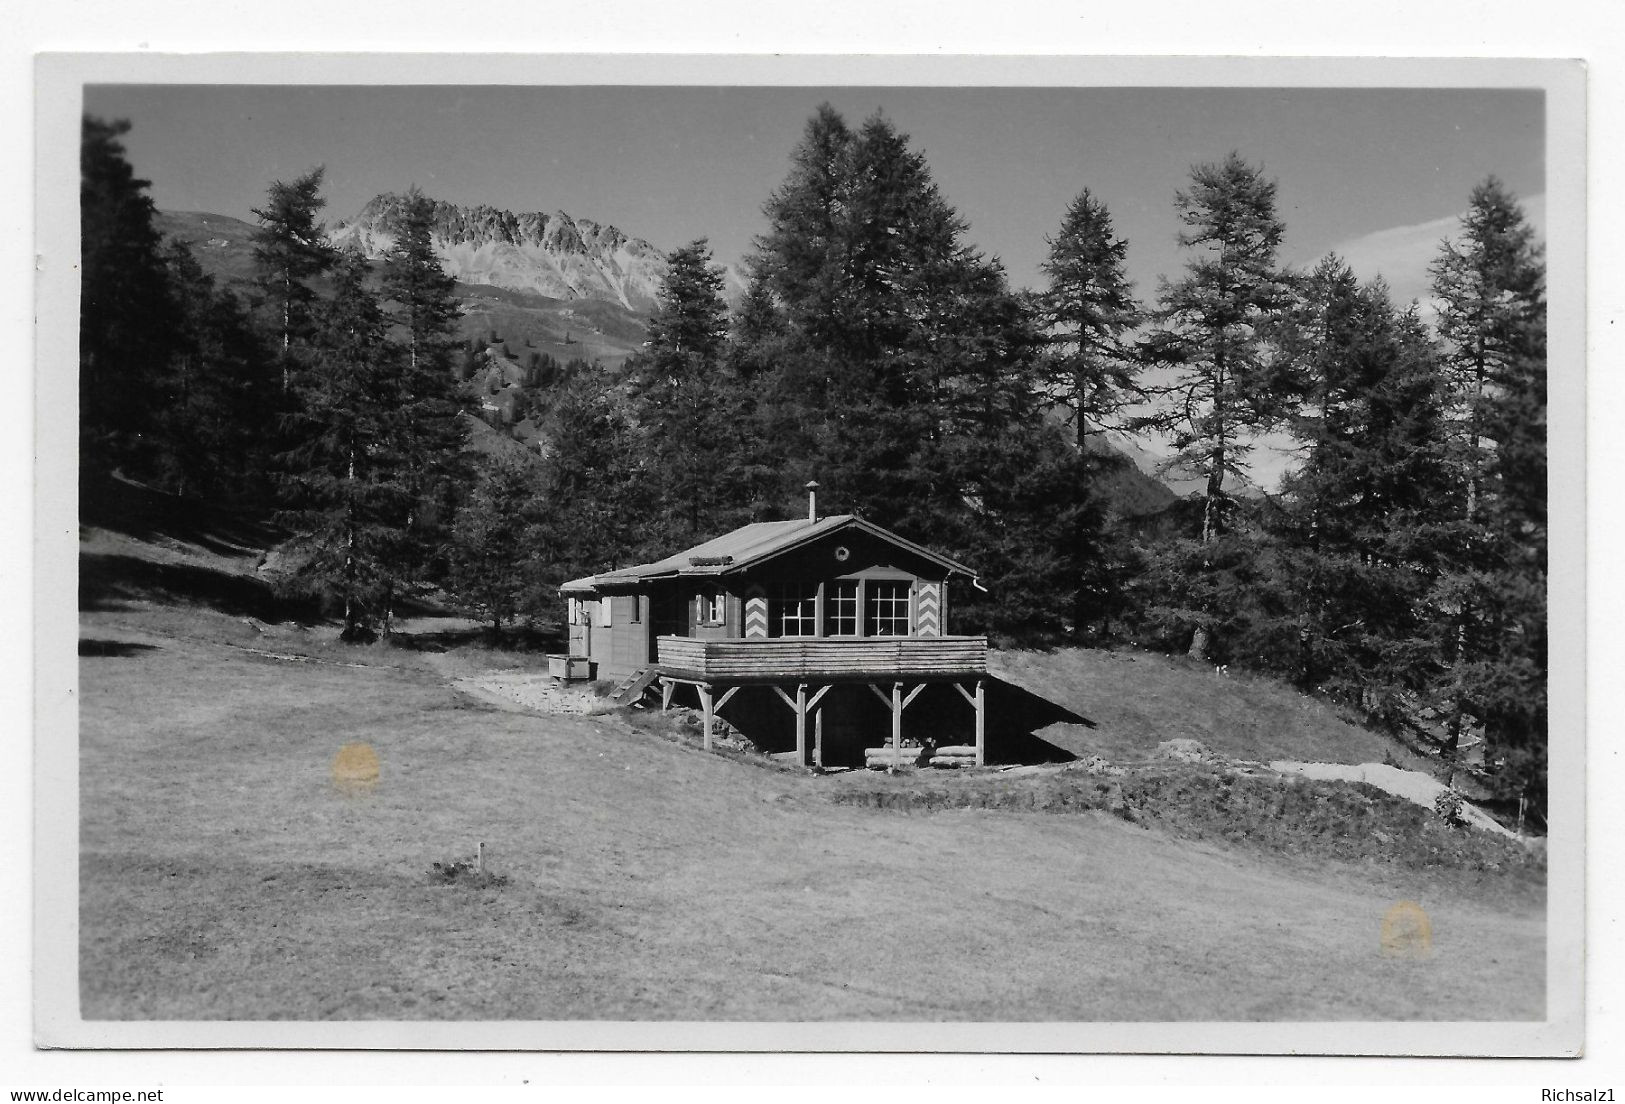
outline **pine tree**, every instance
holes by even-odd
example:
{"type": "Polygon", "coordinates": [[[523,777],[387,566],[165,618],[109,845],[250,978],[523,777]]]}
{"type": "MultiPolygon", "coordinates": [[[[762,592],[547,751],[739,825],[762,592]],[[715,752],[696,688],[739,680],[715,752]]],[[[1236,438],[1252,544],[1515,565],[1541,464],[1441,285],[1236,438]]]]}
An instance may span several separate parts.
{"type": "Polygon", "coordinates": [[[1056,516],[1070,518],[1082,495],[1081,481],[1048,486],[1063,497],[1039,505],[1036,497],[1012,493],[1012,477],[1052,471],[1038,354],[1043,340],[1024,298],[1011,292],[1001,267],[965,243],[966,224],[941,194],[923,157],[891,123],[877,114],[854,134],[827,104],[809,121],[787,179],[765,206],[770,223],[752,259],[751,350],[739,360],[743,367],[772,363],[755,383],[769,397],[761,436],[784,456],[781,502],[793,501],[808,477],[824,485],[824,499],[973,562],[980,553],[998,560],[987,581],[996,592],[1003,578],[1031,593],[1000,592],[995,602],[973,592],[956,604],[962,623],[1006,626],[1005,611],[1048,604],[1040,631],[1060,620],[1052,595],[1073,589],[1065,571],[1074,557],[1051,527],[1056,516]]]}
{"type": "MultiPolygon", "coordinates": [[[[1232,519],[1225,478],[1242,472],[1252,434],[1278,422],[1284,411],[1281,382],[1268,352],[1267,330],[1290,303],[1290,287],[1277,266],[1277,254],[1284,228],[1275,211],[1276,184],[1233,152],[1223,163],[1194,166],[1190,188],[1177,193],[1176,205],[1184,227],[1178,242],[1191,253],[1183,280],[1161,283],[1154,330],[1145,344],[1150,359],[1174,370],[1174,381],[1156,389],[1166,398],[1160,413],[1137,422],[1170,433],[1176,463],[1206,478],[1198,544],[1208,546],[1224,534],[1232,519]]],[[[1191,656],[1205,659],[1214,629],[1229,613],[1215,604],[1222,586],[1185,611],[1192,626],[1191,656]]]]}
{"type": "Polygon", "coordinates": [[[789,492],[781,473],[786,472],[801,426],[796,419],[794,401],[780,390],[785,378],[779,370],[787,358],[786,325],[770,290],[760,276],[753,276],[732,317],[729,340],[724,351],[724,370],[732,415],[723,429],[724,451],[729,460],[733,499],[743,520],[777,516],[789,492]]]}
{"type": "Polygon", "coordinates": [[[450,581],[454,592],[473,613],[491,621],[493,633],[500,634],[504,621],[511,622],[523,608],[532,573],[528,562],[533,552],[532,540],[540,485],[540,464],[532,457],[520,455],[486,459],[479,465],[469,498],[458,511],[452,530],[450,581]]]}
{"type": "MultiPolygon", "coordinates": [[[[1086,189],[1069,206],[1057,237],[1049,240],[1049,253],[1043,266],[1049,285],[1036,304],[1048,334],[1047,383],[1058,392],[1069,412],[1086,479],[1093,485],[1115,465],[1127,462],[1104,447],[1090,448],[1091,430],[1113,427],[1128,406],[1143,397],[1137,382],[1141,362],[1127,339],[1143,317],[1124,270],[1128,242],[1115,236],[1108,209],[1086,189]]],[[[1104,621],[1113,609],[1121,583],[1104,518],[1095,510],[1078,510],[1076,531],[1072,536],[1078,570],[1073,589],[1073,624],[1081,633],[1086,625],[1104,621]]]]}
{"type": "Polygon", "coordinates": [[[122,466],[141,472],[152,464],[152,446],[159,401],[158,383],[176,349],[174,303],[161,253],[160,235],[154,225],[155,208],[146,191],[150,183],[135,176],[119,138],[130,130],[128,121],[107,122],[87,115],[82,119],[81,168],[81,242],[80,393],[81,469],[85,473],[122,466]]]}
{"type": "Polygon", "coordinates": [[[289,394],[302,345],[315,325],[317,295],[311,281],[329,271],[335,263],[335,253],[325,239],[324,226],[317,218],[326,201],[319,195],[325,169],[319,166],[291,182],[275,181],[268,190],[265,207],[252,209],[260,223],[253,236],[258,285],[267,302],[281,362],[281,391],[289,394]]]}
{"type": "Polygon", "coordinates": [[[1546,307],[1542,251],[1515,198],[1493,176],[1474,189],[1458,238],[1444,242],[1431,270],[1438,311],[1437,326],[1451,383],[1461,471],[1468,489],[1462,515],[1474,538],[1440,597],[1441,608],[1454,620],[1447,751],[1454,757],[1470,717],[1482,722],[1492,759],[1501,762],[1500,781],[1510,789],[1543,799],[1546,739],[1546,628],[1545,421],[1546,307]]]}
{"type": "Polygon", "coordinates": [[[1042,266],[1049,284],[1039,303],[1042,320],[1048,329],[1051,354],[1048,364],[1052,382],[1066,393],[1080,451],[1086,451],[1086,437],[1092,427],[1106,427],[1141,396],[1137,386],[1140,363],[1127,339],[1142,318],[1124,270],[1127,242],[1115,237],[1108,209],[1086,189],[1070,204],[1057,237],[1050,239],[1047,259],[1042,266]]]}
{"type": "Polygon", "coordinates": [[[333,600],[343,612],[343,639],[350,643],[371,639],[387,608],[392,554],[400,537],[399,520],[404,512],[395,424],[402,400],[402,352],[388,340],[384,312],[366,285],[368,266],[360,254],[349,254],[336,271],[334,298],[321,309],[312,338],[313,365],[296,378],[298,409],[289,419],[292,448],[282,457],[283,482],[291,506],[282,517],[298,534],[293,543],[304,556],[296,578],[304,589],[333,600]]]}
{"type": "Polygon", "coordinates": [[[835,342],[841,322],[837,308],[843,292],[853,136],[842,117],[827,103],[821,105],[806,127],[803,138],[793,152],[790,175],[765,204],[770,229],[756,241],[753,269],[763,288],[771,292],[787,315],[787,320],[816,345],[835,342]]]}
{"type": "Polygon", "coordinates": [[[445,273],[432,244],[435,204],[414,187],[403,199],[394,229],[397,239],[382,261],[382,289],[406,353],[400,385],[400,404],[393,417],[392,447],[398,457],[399,497],[405,511],[398,523],[400,536],[390,556],[383,629],[390,632],[395,599],[430,575],[449,538],[450,516],[446,508],[457,485],[467,482],[461,458],[467,432],[459,416],[453,367],[460,310],[454,294],[455,281],[445,273]]]}
{"type": "Polygon", "coordinates": [[[219,289],[184,243],[174,241],[165,252],[168,285],[173,291],[176,347],[159,381],[161,397],[155,420],[161,455],[157,459],[161,481],[181,495],[202,492],[218,498],[259,501],[267,489],[265,374],[271,359],[246,307],[233,292],[219,289]]]}
{"type": "Polygon", "coordinates": [[[1250,642],[1261,663],[1360,707],[1378,721],[1394,727],[1411,722],[1417,694],[1426,692],[1442,668],[1444,642],[1429,598],[1460,546],[1463,485],[1453,465],[1447,418],[1448,393],[1436,349],[1415,311],[1397,312],[1381,282],[1361,288],[1345,263],[1331,256],[1306,279],[1286,344],[1303,376],[1304,402],[1291,424],[1304,450],[1304,463],[1287,478],[1273,528],[1280,544],[1267,586],[1283,597],[1281,615],[1271,626],[1267,609],[1250,642]]]}
{"type": "Polygon", "coordinates": [[[702,238],[668,254],[666,277],[648,329],[648,347],[627,363],[629,412],[641,431],[641,451],[647,465],[650,495],[657,504],[656,523],[677,546],[694,542],[741,522],[731,490],[733,459],[727,452],[729,422],[737,416],[724,373],[723,353],[728,329],[721,270],[713,266],[707,242],[702,238]]]}
{"type": "Polygon", "coordinates": [[[539,613],[555,608],[560,583],[606,569],[640,562],[671,551],[664,534],[644,524],[652,505],[646,489],[633,426],[602,371],[580,370],[574,362],[565,368],[571,378],[559,395],[555,407],[556,430],[542,464],[539,512],[531,540],[536,549],[535,570],[525,607],[539,613]]]}

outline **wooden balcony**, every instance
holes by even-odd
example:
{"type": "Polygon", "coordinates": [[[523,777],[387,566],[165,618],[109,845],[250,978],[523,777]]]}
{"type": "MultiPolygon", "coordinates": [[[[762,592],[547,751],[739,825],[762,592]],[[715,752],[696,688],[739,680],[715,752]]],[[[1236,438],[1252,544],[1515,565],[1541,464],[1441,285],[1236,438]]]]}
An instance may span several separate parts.
{"type": "Polygon", "coordinates": [[[852,638],[793,638],[708,640],[662,635],[657,642],[658,664],[663,673],[679,678],[728,683],[804,681],[870,681],[896,678],[919,679],[949,679],[984,675],[987,669],[987,639],[982,636],[852,638]]]}

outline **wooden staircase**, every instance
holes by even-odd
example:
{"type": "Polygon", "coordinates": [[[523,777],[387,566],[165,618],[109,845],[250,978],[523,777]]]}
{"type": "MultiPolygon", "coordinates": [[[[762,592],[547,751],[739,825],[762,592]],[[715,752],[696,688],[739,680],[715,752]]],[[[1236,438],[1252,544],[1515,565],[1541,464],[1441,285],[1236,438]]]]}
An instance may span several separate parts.
{"type": "Polygon", "coordinates": [[[644,697],[659,676],[658,669],[651,667],[638,669],[615,686],[608,696],[609,700],[619,705],[641,706],[644,697]]]}

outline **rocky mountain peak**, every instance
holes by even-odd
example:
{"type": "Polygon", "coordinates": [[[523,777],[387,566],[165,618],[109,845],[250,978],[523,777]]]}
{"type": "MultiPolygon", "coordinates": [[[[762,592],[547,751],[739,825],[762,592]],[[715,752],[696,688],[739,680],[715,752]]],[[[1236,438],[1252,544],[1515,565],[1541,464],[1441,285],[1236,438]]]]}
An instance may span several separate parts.
{"type": "MultiPolygon", "coordinates": [[[[572,216],[563,211],[516,213],[486,205],[464,206],[434,200],[433,235],[434,247],[448,273],[461,282],[537,292],[558,299],[586,299],[612,302],[644,314],[652,309],[665,277],[664,253],[645,239],[630,237],[614,226],[572,216]]],[[[405,209],[406,196],[386,192],[371,199],[354,218],[339,222],[328,234],[335,245],[358,249],[371,258],[381,256],[394,245],[405,209]]],[[[730,295],[742,290],[742,281],[729,269],[727,279],[730,295]]]]}

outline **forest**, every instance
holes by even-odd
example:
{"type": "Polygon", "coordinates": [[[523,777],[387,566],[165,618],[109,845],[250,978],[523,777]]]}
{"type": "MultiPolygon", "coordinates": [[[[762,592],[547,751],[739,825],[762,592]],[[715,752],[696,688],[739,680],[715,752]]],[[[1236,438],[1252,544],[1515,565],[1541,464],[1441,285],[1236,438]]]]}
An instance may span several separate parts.
{"type": "Polygon", "coordinates": [[[978,250],[911,139],[880,113],[855,126],[824,105],[794,143],[785,179],[764,201],[744,296],[732,308],[705,238],[674,249],[643,348],[619,366],[529,358],[526,395],[551,429],[544,449],[472,450],[473,375],[488,342],[466,334],[455,286],[436,258],[430,199],[410,193],[391,250],[379,261],[334,248],[324,232],[323,170],[269,184],[256,216],[252,285],[227,288],[155,227],[156,208],[120,142],[130,123],[85,117],[81,155],[80,484],[86,512],[116,475],[181,496],[271,513],[284,534],[285,587],[325,607],[357,644],[388,637],[403,609],[430,598],[503,630],[557,622],[561,581],[665,555],[746,522],[797,517],[811,478],[832,512],[854,512],[979,569],[986,593],[964,588],[953,627],[1014,646],[1147,647],[1270,675],[1326,696],[1382,729],[1433,742],[1450,763],[1478,744],[1496,795],[1544,807],[1546,759],[1546,302],[1542,246],[1514,197],[1493,176],[1471,190],[1459,229],[1431,262],[1432,305],[1396,303],[1380,281],[1362,282],[1334,255],[1301,272],[1283,264],[1275,182],[1237,153],[1170,183],[1184,265],[1149,290],[1130,285],[1109,209],[1085,187],[1056,219],[1040,290],[1013,289],[1001,265],[978,250]],[[1152,514],[1128,514],[1107,489],[1124,459],[1097,440],[1106,430],[1158,435],[1203,489],[1152,514]],[[1263,434],[1289,434],[1296,460],[1280,487],[1260,496],[1236,493],[1263,434]]]}

